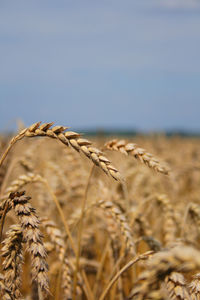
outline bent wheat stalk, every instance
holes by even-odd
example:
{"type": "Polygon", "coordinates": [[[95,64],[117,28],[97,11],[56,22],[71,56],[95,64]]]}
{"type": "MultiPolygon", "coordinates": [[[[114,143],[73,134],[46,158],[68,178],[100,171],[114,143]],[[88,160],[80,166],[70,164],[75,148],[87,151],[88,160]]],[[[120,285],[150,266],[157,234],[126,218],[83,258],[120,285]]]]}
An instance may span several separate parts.
{"type": "Polygon", "coordinates": [[[107,175],[111,175],[115,180],[122,182],[122,178],[119,172],[116,168],[112,166],[109,160],[103,156],[103,152],[96,148],[92,147],[92,143],[86,139],[81,138],[79,133],[74,132],[70,131],[66,131],[67,127],[61,126],[56,126],[52,127],[53,123],[54,122],[41,124],[41,122],[38,122],[21,131],[17,136],[13,137],[9,144],[0,161],[0,166],[1,166],[7,155],[10,150],[15,143],[25,137],[34,137],[43,136],[53,138],[58,140],[64,144],[68,146],[72,146],[76,151],[81,152],[87,157],[96,165],[102,169],[107,175]]]}

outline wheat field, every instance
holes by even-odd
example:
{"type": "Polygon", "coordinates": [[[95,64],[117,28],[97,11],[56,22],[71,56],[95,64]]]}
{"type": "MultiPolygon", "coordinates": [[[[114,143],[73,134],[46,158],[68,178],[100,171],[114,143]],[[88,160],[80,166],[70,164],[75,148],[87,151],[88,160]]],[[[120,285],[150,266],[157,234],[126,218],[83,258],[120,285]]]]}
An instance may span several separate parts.
{"type": "Polygon", "coordinates": [[[24,299],[29,300],[67,300],[74,299],[102,300],[107,299],[112,300],[185,299],[200,300],[200,140],[196,138],[167,137],[163,135],[144,136],[140,135],[126,139],[119,138],[111,139],[102,136],[93,138],[91,142],[82,134],[77,133],[64,126],[38,122],[20,131],[11,137],[6,135],[0,137],[0,225],[1,250],[0,291],[1,299],[6,300],[24,299]]]}

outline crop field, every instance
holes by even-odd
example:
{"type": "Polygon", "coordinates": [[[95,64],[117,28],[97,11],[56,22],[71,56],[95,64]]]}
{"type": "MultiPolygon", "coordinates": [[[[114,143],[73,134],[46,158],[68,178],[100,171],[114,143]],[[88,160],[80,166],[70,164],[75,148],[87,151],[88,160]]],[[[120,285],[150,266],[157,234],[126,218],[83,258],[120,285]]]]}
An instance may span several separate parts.
{"type": "Polygon", "coordinates": [[[109,300],[146,300],[151,299],[200,300],[200,140],[196,138],[184,138],[177,136],[167,137],[163,134],[147,136],[139,135],[132,137],[108,138],[101,135],[88,140],[86,136],[73,131],[63,126],[58,126],[51,123],[37,123],[23,129],[12,136],[2,135],[0,139],[0,235],[1,242],[0,257],[0,300],[71,300],[109,300]]]}

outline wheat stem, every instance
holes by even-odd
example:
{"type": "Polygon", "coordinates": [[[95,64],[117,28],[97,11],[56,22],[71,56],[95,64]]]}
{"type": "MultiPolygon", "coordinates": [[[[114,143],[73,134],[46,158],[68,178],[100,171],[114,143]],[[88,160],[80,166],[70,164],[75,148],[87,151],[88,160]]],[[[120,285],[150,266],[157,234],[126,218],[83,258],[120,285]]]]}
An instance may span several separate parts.
{"type": "Polygon", "coordinates": [[[107,286],[101,295],[99,299],[99,300],[103,300],[108,293],[111,288],[113,285],[123,273],[136,263],[141,260],[144,260],[148,258],[148,256],[153,254],[155,252],[151,251],[147,251],[147,252],[136,257],[130,261],[122,268],[118,271],[118,272],[108,284],[107,286]]]}
{"type": "Polygon", "coordinates": [[[81,251],[81,240],[83,229],[83,223],[85,211],[85,209],[87,198],[88,191],[90,183],[91,178],[92,178],[94,167],[92,167],[89,175],[86,187],[85,192],[81,205],[81,213],[79,226],[78,235],[78,249],[76,255],[76,267],[74,277],[73,294],[73,300],[75,300],[76,294],[77,276],[77,274],[79,270],[79,262],[81,251]]]}

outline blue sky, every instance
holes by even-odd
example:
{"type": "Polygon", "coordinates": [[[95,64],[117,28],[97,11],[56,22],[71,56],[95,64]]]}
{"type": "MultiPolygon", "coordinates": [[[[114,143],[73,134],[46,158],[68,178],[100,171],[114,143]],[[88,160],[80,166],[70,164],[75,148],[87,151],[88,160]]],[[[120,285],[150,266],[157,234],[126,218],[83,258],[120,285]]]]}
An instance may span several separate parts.
{"type": "Polygon", "coordinates": [[[20,0],[16,1],[2,0],[0,4],[0,129],[14,128],[16,119],[21,118],[27,126],[36,121],[54,121],[58,124],[67,125],[73,128],[133,128],[150,131],[154,130],[177,129],[200,131],[200,0],[194,0],[91,0],[61,0],[57,1],[51,0],[30,1],[20,0]]]}

